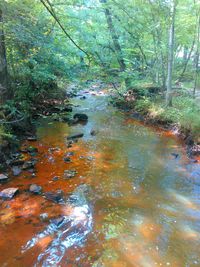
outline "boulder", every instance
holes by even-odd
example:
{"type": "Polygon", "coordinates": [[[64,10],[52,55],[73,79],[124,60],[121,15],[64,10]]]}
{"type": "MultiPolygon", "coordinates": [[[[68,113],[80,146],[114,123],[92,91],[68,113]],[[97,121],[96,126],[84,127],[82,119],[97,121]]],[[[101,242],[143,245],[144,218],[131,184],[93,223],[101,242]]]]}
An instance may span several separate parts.
{"type": "Polygon", "coordinates": [[[0,193],[0,198],[7,199],[12,199],[16,194],[19,190],[18,188],[9,188],[2,190],[0,193]]]}

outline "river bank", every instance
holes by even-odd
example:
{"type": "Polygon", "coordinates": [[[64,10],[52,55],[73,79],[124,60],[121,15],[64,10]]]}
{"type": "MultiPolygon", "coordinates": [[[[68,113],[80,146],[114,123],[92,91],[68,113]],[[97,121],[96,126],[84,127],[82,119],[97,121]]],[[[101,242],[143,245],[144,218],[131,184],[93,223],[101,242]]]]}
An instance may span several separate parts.
{"type": "MultiPolygon", "coordinates": [[[[118,94],[114,93],[112,100],[112,104],[121,110],[127,113],[128,116],[140,121],[144,123],[144,125],[150,125],[154,127],[162,129],[169,132],[182,140],[186,146],[188,156],[196,162],[200,157],[200,141],[199,130],[200,124],[193,117],[189,118],[184,117],[183,111],[176,106],[176,98],[175,101],[175,107],[168,110],[163,102],[163,100],[155,101],[155,96],[154,95],[148,98],[140,97],[138,98],[134,91],[130,90],[128,93],[119,96],[118,94]]],[[[181,98],[177,101],[181,102],[188,101],[188,99],[181,98]]],[[[200,110],[194,115],[198,117],[198,114],[200,114],[200,110]]]]}

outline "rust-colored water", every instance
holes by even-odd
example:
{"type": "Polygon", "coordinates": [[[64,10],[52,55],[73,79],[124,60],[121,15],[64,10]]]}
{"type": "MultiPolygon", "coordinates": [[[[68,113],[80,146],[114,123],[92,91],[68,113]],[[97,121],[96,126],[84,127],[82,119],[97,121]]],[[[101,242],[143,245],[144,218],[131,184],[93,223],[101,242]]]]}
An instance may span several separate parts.
{"type": "Polygon", "coordinates": [[[38,263],[38,256],[49,247],[54,239],[54,235],[48,235],[38,241],[34,247],[24,252],[22,250],[26,243],[47,227],[49,222],[42,222],[39,214],[48,213],[48,219],[71,213],[70,207],[57,204],[46,199],[41,195],[30,194],[27,190],[30,184],[35,183],[42,186],[43,192],[61,190],[67,195],[74,191],[80,184],[86,184],[91,186],[90,206],[92,211],[93,225],[85,240],[66,249],[65,255],[60,262],[48,266],[87,267],[127,267],[131,266],[138,267],[170,266],[177,267],[189,267],[200,266],[200,172],[198,164],[191,164],[187,158],[183,145],[169,133],[156,130],[151,127],[146,127],[132,119],[127,120],[126,116],[108,104],[107,98],[103,93],[97,95],[93,94],[86,94],[86,100],[74,99],[74,104],[79,105],[73,111],[87,113],[90,119],[85,126],[79,125],[70,127],[63,123],[43,120],[38,128],[38,141],[30,143],[39,149],[37,157],[36,176],[32,177],[31,173],[25,172],[21,175],[12,179],[9,183],[0,186],[1,190],[7,187],[19,187],[20,192],[13,200],[0,202],[0,266],[18,267],[42,266],[42,263],[38,263]],[[84,137],[77,143],[73,144],[72,148],[66,148],[66,135],[83,131],[84,137]],[[73,178],[66,181],[63,177],[63,172],[68,169],[74,169],[79,173],[73,178]],[[71,164],[63,161],[64,154],[70,151],[74,152],[71,164]],[[92,129],[98,130],[96,136],[89,135],[92,129]],[[179,153],[178,158],[174,157],[171,153],[179,153]],[[58,176],[58,181],[53,181],[54,176],[58,176]],[[58,148],[53,151],[49,148],[58,148]]]}

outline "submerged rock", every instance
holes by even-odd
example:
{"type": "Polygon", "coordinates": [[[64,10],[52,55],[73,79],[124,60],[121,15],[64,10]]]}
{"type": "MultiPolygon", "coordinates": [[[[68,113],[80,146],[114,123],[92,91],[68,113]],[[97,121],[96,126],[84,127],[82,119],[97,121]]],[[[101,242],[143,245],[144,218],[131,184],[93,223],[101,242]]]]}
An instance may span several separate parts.
{"type": "Polygon", "coordinates": [[[9,188],[2,190],[0,193],[0,197],[4,199],[12,199],[16,194],[19,190],[18,188],[9,188]]]}
{"type": "Polygon", "coordinates": [[[31,186],[30,184],[29,191],[32,193],[37,194],[41,193],[42,189],[42,187],[36,184],[32,184],[31,186]]]}
{"type": "Polygon", "coordinates": [[[67,137],[67,141],[68,140],[74,139],[81,138],[85,135],[82,133],[78,133],[67,137]]]}

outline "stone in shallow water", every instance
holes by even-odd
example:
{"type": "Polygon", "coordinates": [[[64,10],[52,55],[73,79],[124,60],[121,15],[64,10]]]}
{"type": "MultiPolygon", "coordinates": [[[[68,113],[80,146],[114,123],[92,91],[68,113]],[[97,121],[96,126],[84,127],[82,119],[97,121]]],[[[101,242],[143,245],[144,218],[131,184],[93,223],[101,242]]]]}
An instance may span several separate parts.
{"type": "Polygon", "coordinates": [[[67,137],[67,141],[68,140],[74,139],[81,138],[85,135],[82,133],[78,133],[67,137]]]}
{"type": "Polygon", "coordinates": [[[16,194],[19,190],[18,188],[9,188],[2,190],[0,193],[0,197],[4,199],[12,199],[16,194]]]}
{"type": "Polygon", "coordinates": [[[16,176],[20,175],[22,171],[21,168],[17,167],[19,166],[16,166],[12,167],[12,172],[14,176],[16,176]]]}
{"type": "Polygon", "coordinates": [[[50,222],[57,226],[57,227],[61,225],[60,224],[64,221],[64,216],[59,216],[61,217],[55,218],[50,220],[50,222]]]}
{"type": "Polygon", "coordinates": [[[70,157],[65,157],[64,160],[64,162],[68,163],[72,162],[71,161],[70,157]]]}
{"type": "Polygon", "coordinates": [[[55,202],[58,203],[63,200],[63,195],[64,195],[62,190],[58,190],[55,192],[50,192],[52,191],[44,193],[44,195],[47,199],[55,202]]]}
{"type": "Polygon", "coordinates": [[[25,170],[31,169],[35,167],[36,161],[34,160],[30,160],[28,161],[27,161],[23,164],[22,169],[25,170]]]}
{"type": "Polygon", "coordinates": [[[35,136],[31,136],[26,138],[28,139],[26,140],[31,141],[37,141],[37,137],[35,136]]]}
{"type": "Polygon", "coordinates": [[[88,120],[88,116],[85,114],[77,113],[73,116],[73,120],[74,119],[77,121],[87,121],[88,120]]]}
{"type": "Polygon", "coordinates": [[[40,220],[44,222],[48,221],[48,213],[44,213],[40,214],[40,220]]]}
{"type": "Polygon", "coordinates": [[[34,184],[30,185],[29,191],[32,193],[39,194],[41,192],[42,188],[43,187],[36,185],[38,184],[34,184]]]}
{"type": "Polygon", "coordinates": [[[73,178],[77,173],[77,171],[73,170],[65,170],[64,173],[64,178],[67,179],[73,178]]]}
{"type": "Polygon", "coordinates": [[[8,176],[4,174],[0,174],[0,182],[3,181],[4,181],[8,180],[8,176]]]}

